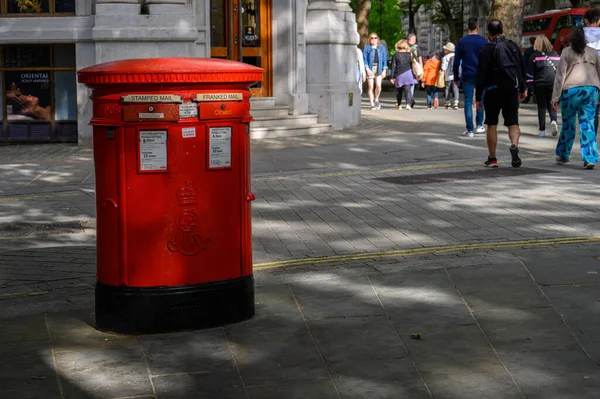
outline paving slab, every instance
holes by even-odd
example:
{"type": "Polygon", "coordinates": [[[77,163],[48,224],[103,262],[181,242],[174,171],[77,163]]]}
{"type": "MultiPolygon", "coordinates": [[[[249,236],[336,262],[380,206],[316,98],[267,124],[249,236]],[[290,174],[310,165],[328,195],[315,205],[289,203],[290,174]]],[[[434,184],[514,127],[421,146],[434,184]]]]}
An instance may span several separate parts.
{"type": "Polygon", "coordinates": [[[188,374],[165,375],[153,377],[152,381],[156,391],[157,397],[161,399],[189,399],[191,395],[195,398],[202,399],[222,398],[225,399],[244,399],[248,398],[238,372],[234,369],[211,372],[207,372],[188,374]]]}
{"type": "Polygon", "coordinates": [[[514,377],[525,397],[535,399],[569,399],[582,398],[589,399],[596,398],[600,389],[600,372],[580,348],[579,350],[573,350],[522,352],[517,351],[510,353],[504,353],[500,355],[505,365],[514,377]]]}
{"type": "Polygon", "coordinates": [[[414,333],[421,333],[433,329],[473,324],[476,324],[464,302],[453,285],[445,270],[435,270],[433,271],[417,271],[403,272],[389,275],[375,276],[370,277],[387,314],[397,330],[405,336],[414,333]]]}
{"type": "Polygon", "coordinates": [[[344,317],[375,316],[384,314],[383,310],[375,292],[370,282],[367,277],[347,277],[340,279],[322,280],[320,284],[300,283],[293,284],[293,290],[305,319],[315,319],[331,317],[344,317]]]}
{"type": "Polygon", "coordinates": [[[338,362],[357,362],[381,359],[397,359],[406,357],[407,353],[402,341],[386,316],[373,316],[371,317],[360,317],[332,318],[308,321],[308,325],[323,357],[327,363],[338,362]]]}
{"type": "Polygon", "coordinates": [[[496,355],[482,331],[475,325],[468,325],[434,330],[422,331],[419,339],[410,339],[411,335],[406,334],[405,344],[411,357],[420,371],[429,373],[442,372],[470,371],[474,372],[487,371],[498,371],[503,369],[502,363],[496,355]]]}
{"type": "Polygon", "coordinates": [[[154,395],[147,371],[147,366],[141,348],[137,347],[122,348],[61,352],[56,354],[55,358],[57,372],[60,378],[65,398],[73,399],[86,398],[118,398],[134,396],[154,395]]]}
{"type": "Polygon", "coordinates": [[[525,351],[571,349],[577,349],[581,347],[553,307],[541,308],[517,309],[510,308],[475,311],[474,315],[481,327],[484,331],[494,348],[499,352],[525,351]]]}
{"type": "Polygon", "coordinates": [[[582,256],[574,254],[572,257],[561,257],[559,258],[547,256],[535,258],[523,257],[523,261],[539,285],[545,285],[582,284],[600,283],[600,253],[594,256],[582,256]]]}
{"type": "Polygon", "coordinates": [[[49,398],[60,398],[61,394],[54,369],[51,344],[48,340],[37,341],[5,342],[0,345],[0,357],[2,361],[0,365],[0,398],[34,398],[38,397],[49,398]]]}
{"type": "Polygon", "coordinates": [[[548,307],[549,303],[535,282],[524,267],[518,264],[499,264],[480,268],[474,267],[449,269],[449,274],[469,307],[475,311],[493,309],[497,307],[508,307],[516,309],[548,307]]]}
{"type": "Polygon", "coordinates": [[[410,359],[384,359],[375,360],[344,362],[336,362],[328,366],[333,380],[342,398],[361,399],[367,399],[374,398],[381,399],[393,397],[417,399],[431,399],[431,396],[419,373],[410,359]]]}
{"type": "Polygon", "coordinates": [[[53,313],[48,315],[48,329],[53,345],[55,352],[59,353],[64,352],[79,352],[87,350],[119,348],[125,348],[139,345],[137,337],[103,333],[94,328],[95,321],[92,313],[92,309],[85,311],[62,313],[53,313]]]}
{"type": "Polygon", "coordinates": [[[600,285],[596,284],[590,285],[579,285],[557,286],[544,287],[543,289],[546,295],[561,316],[573,335],[592,359],[596,365],[600,366],[600,285]]]}
{"type": "Polygon", "coordinates": [[[324,399],[337,399],[340,397],[335,386],[331,380],[318,380],[289,384],[285,384],[277,386],[271,386],[249,387],[247,389],[249,399],[278,399],[282,398],[297,399],[311,399],[315,398],[324,399]]]}
{"type": "Polygon", "coordinates": [[[155,376],[160,375],[211,372],[222,370],[235,370],[235,365],[232,354],[221,328],[205,331],[152,335],[138,337],[148,364],[150,375],[155,376]]]}
{"type": "Polygon", "coordinates": [[[499,371],[479,372],[432,373],[424,373],[423,377],[427,384],[434,398],[441,399],[523,399],[523,394],[517,385],[506,370],[497,370],[499,371]]]}
{"type": "Polygon", "coordinates": [[[329,377],[324,364],[311,335],[307,332],[301,334],[288,334],[272,335],[268,337],[261,336],[255,337],[249,336],[230,339],[229,343],[243,380],[246,386],[252,386],[273,385],[312,380],[328,379],[329,377]]]}

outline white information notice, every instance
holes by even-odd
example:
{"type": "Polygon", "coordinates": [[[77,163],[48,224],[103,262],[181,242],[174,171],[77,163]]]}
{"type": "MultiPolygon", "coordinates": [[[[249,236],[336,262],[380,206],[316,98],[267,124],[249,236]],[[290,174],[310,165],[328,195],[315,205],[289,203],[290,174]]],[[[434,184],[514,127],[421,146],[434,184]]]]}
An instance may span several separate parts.
{"type": "Polygon", "coordinates": [[[161,130],[159,131],[140,131],[140,170],[144,171],[163,170],[167,169],[167,130],[161,130]]]}
{"type": "Polygon", "coordinates": [[[182,137],[185,138],[192,138],[196,137],[196,131],[195,127],[191,127],[187,128],[182,128],[182,137]]]}
{"type": "Polygon", "coordinates": [[[210,128],[209,157],[209,168],[216,168],[231,167],[231,143],[232,127],[214,127],[210,128]]]}
{"type": "Polygon", "coordinates": [[[180,118],[192,118],[197,116],[197,104],[195,103],[185,103],[179,105],[179,114],[180,118]]]}

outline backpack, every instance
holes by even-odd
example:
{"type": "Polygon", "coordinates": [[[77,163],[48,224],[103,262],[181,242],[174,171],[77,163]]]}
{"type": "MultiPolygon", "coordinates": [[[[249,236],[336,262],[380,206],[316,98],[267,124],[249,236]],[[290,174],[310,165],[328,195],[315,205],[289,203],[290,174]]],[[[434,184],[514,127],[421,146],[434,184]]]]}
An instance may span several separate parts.
{"type": "Polygon", "coordinates": [[[524,75],[523,66],[520,55],[520,50],[514,42],[507,40],[503,37],[499,37],[497,40],[494,52],[495,59],[498,66],[499,73],[495,74],[496,78],[496,84],[500,87],[510,87],[519,88],[524,85],[524,75]]]}

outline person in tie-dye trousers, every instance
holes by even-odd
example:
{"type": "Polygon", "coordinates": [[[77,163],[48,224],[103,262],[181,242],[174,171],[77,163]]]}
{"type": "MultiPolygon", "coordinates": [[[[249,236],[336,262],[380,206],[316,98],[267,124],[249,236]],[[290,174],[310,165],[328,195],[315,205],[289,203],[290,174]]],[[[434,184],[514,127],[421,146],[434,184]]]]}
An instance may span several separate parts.
{"type": "Polygon", "coordinates": [[[576,132],[576,117],[578,117],[580,126],[580,140],[581,154],[584,168],[593,169],[598,161],[598,147],[595,135],[594,120],[599,97],[600,81],[600,57],[594,49],[587,47],[583,27],[573,27],[569,40],[570,44],[562,53],[555,78],[552,99],[552,106],[556,110],[560,101],[563,123],[556,149],[556,160],[558,164],[563,165],[568,164],[576,132]]]}

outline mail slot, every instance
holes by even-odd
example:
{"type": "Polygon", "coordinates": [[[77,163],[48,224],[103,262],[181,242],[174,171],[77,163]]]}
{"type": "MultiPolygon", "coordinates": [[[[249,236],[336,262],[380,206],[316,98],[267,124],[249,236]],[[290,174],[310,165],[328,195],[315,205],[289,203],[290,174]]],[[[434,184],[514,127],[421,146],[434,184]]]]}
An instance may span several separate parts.
{"type": "Polygon", "coordinates": [[[194,58],[170,58],[165,59],[124,60],[98,65],[78,71],[78,80],[92,89],[94,158],[96,181],[97,241],[96,327],[100,330],[126,334],[157,333],[210,327],[248,319],[254,315],[254,289],[252,264],[250,200],[254,199],[250,184],[250,159],[248,125],[250,121],[249,86],[262,79],[262,69],[234,61],[194,58]]]}

